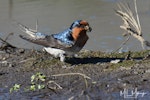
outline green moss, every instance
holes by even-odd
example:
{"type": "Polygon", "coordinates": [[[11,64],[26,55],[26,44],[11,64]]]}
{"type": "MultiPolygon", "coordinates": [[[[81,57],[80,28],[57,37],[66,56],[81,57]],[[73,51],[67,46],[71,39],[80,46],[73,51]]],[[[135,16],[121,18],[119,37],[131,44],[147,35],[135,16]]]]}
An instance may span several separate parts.
{"type": "Polygon", "coordinates": [[[83,58],[90,57],[101,57],[106,53],[99,51],[95,51],[97,52],[91,51],[84,51],[86,50],[82,51],[77,55],[79,55],[83,58]]]}
{"type": "Polygon", "coordinates": [[[143,50],[145,51],[136,52],[132,52],[133,57],[144,57],[148,54],[149,54],[150,51],[148,50],[143,50]]]}
{"type": "MultiPolygon", "coordinates": [[[[95,51],[90,51],[84,50],[86,51],[82,51],[78,53],[80,59],[81,58],[85,59],[88,58],[93,57],[97,58],[101,58],[103,60],[108,59],[119,59],[123,60],[124,59],[128,56],[130,55],[131,58],[134,59],[140,58],[141,59],[146,55],[150,52],[149,51],[133,52],[117,53],[107,53],[98,51],[94,52],[95,51]]],[[[27,61],[25,64],[27,66],[33,66],[31,65],[35,64],[33,65],[41,68],[42,67],[48,68],[46,67],[55,66],[63,66],[64,64],[68,66],[70,66],[70,64],[68,63],[63,63],[58,59],[54,58],[48,54],[44,55],[46,54],[39,53],[41,54],[34,55],[34,59],[32,60],[27,61]]],[[[108,60],[107,65],[108,63],[111,69],[115,69],[122,66],[123,67],[128,67],[133,65],[137,63],[137,62],[133,60],[134,61],[129,60],[125,60],[119,63],[115,64],[110,64],[109,60],[108,60]]],[[[82,66],[86,66],[87,67],[95,64],[96,63],[91,64],[93,63],[87,63],[89,62],[82,64],[82,62],[81,60],[81,64],[77,64],[76,66],[78,67],[82,66]]],[[[84,60],[83,60],[84,63],[86,61],[84,60]]],[[[67,59],[69,59],[68,57],[67,59]]]]}
{"type": "Polygon", "coordinates": [[[130,67],[134,65],[135,64],[137,63],[134,61],[129,60],[125,60],[125,61],[115,64],[110,64],[110,69],[116,69],[120,67],[130,67]]]}
{"type": "Polygon", "coordinates": [[[58,60],[60,59],[54,59],[56,58],[52,59],[47,59],[40,61],[35,64],[35,66],[43,67],[47,67],[58,64],[62,64],[63,63],[58,60]]]}

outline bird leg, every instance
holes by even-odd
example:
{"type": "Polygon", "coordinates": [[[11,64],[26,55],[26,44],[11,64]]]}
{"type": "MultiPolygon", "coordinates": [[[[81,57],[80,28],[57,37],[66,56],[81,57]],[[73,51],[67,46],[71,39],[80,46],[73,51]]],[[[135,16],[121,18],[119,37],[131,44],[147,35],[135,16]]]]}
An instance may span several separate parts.
{"type": "Polygon", "coordinates": [[[60,57],[60,61],[63,62],[65,61],[65,54],[60,54],[59,57],[60,57]]]}

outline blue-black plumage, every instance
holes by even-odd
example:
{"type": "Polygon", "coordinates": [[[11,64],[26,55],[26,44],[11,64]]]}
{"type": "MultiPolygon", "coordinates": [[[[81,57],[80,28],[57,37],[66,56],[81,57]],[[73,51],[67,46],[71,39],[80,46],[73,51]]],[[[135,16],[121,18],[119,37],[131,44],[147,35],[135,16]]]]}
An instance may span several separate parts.
{"type": "Polygon", "coordinates": [[[22,38],[33,43],[35,43],[44,46],[44,49],[49,53],[56,57],[60,57],[60,60],[63,61],[65,60],[65,55],[73,55],[81,50],[86,43],[88,39],[88,34],[87,36],[86,32],[90,32],[92,29],[89,25],[87,21],[83,20],[77,20],[73,22],[69,28],[62,32],[55,34],[50,35],[46,35],[42,33],[36,31],[32,29],[28,28],[25,26],[21,24],[18,25],[23,28],[23,32],[24,32],[31,36],[29,37],[28,37],[21,35],[19,36],[22,38]]]}
{"type": "Polygon", "coordinates": [[[68,29],[62,32],[57,34],[54,34],[51,36],[58,40],[64,43],[65,44],[69,45],[73,45],[74,44],[74,40],[72,36],[72,30],[70,29],[68,29]]]}

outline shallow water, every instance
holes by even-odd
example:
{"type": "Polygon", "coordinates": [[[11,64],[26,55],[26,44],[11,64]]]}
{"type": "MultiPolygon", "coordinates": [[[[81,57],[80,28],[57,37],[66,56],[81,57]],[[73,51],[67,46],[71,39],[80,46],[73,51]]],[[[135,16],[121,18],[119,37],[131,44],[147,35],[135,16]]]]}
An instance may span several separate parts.
{"type": "MultiPolygon", "coordinates": [[[[2,37],[6,37],[9,33],[13,32],[15,34],[11,37],[10,37],[8,41],[15,45],[15,46],[27,48],[37,48],[37,49],[41,48],[40,46],[32,44],[23,40],[18,37],[19,34],[23,34],[25,33],[21,32],[14,21],[16,21],[26,25],[34,29],[37,18],[39,22],[39,31],[44,33],[49,34],[57,33],[64,30],[65,28],[69,27],[72,22],[77,19],[84,19],[88,21],[93,29],[92,33],[88,33],[90,38],[84,48],[86,49],[93,50],[110,51],[116,49],[125,39],[122,35],[123,31],[119,27],[122,23],[121,19],[117,16],[116,15],[114,11],[117,7],[117,3],[123,0],[84,0],[80,1],[76,0],[50,0],[52,1],[46,0],[1,0],[0,3],[0,36],[2,37]]],[[[150,40],[149,37],[150,9],[150,1],[148,0],[140,1],[142,0],[137,0],[139,14],[142,28],[144,36],[146,39],[150,40]]],[[[135,39],[133,39],[125,46],[124,50],[140,50],[142,49],[140,43],[135,39]]],[[[130,0],[125,0],[128,2],[132,5],[134,1],[130,0]]]]}

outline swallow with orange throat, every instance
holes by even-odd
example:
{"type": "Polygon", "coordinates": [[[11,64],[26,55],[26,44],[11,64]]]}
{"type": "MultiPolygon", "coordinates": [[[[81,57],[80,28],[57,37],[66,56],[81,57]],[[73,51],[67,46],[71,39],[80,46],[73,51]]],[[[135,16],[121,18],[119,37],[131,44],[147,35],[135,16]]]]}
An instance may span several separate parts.
{"type": "Polygon", "coordinates": [[[29,36],[22,35],[18,35],[23,39],[33,43],[44,46],[44,50],[55,57],[59,57],[60,59],[60,61],[64,62],[66,56],[71,56],[75,54],[81,50],[84,46],[89,38],[87,34],[87,32],[91,32],[92,29],[87,21],[83,20],[75,20],[71,25],[71,26],[62,32],[55,34],[48,35],[41,33],[36,30],[31,29],[19,23],[18,24],[21,28],[23,32],[27,33],[29,36]]]}

